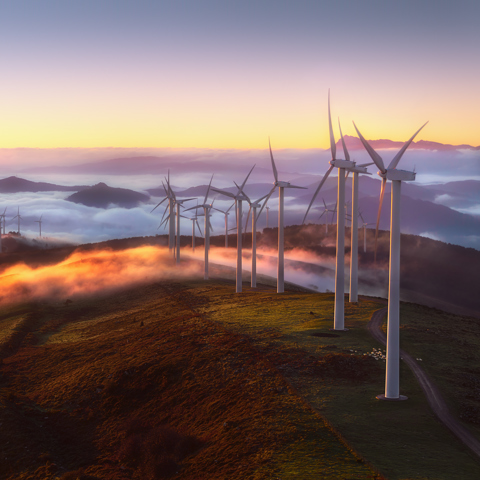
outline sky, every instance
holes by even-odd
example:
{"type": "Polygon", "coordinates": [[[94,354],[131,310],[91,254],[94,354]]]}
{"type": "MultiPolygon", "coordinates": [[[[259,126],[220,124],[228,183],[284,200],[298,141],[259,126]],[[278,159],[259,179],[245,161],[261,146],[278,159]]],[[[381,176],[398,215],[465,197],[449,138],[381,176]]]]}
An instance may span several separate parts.
{"type": "Polygon", "coordinates": [[[2,70],[0,81],[0,149],[27,148],[162,148],[265,149],[270,135],[274,148],[328,148],[327,97],[330,88],[333,118],[341,117],[344,134],[354,135],[352,119],[368,139],[407,140],[427,119],[429,123],[416,138],[444,143],[480,145],[478,79],[480,75],[480,2],[476,0],[417,0],[413,1],[343,0],[332,2],[313,0],[174,0],[151,1],[143,0],[0,0],[0,59],[2,70]]]}

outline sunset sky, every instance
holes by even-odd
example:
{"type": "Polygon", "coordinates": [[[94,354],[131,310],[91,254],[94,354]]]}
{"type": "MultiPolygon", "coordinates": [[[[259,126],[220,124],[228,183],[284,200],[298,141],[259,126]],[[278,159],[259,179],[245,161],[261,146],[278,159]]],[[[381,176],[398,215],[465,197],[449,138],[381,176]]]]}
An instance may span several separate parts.
{"type": "Polygon", "coordinates": [[[331,88],[333,117],[341,117],[344,133],[353,135],[353,119],[367,138],[407,139],[425,120],[430,122],[417,138],[445,143],[480,145],[480,27],[480,2],[476,0],[419,0],[413,1],[343,0],[332,2],[316,0],[174,0],[0,0],[0,148],[32,147],[43,148],[75,147],[206,148],[265,148],[269,134],[276,148],[328,148],[327,93],[331,88]]]}

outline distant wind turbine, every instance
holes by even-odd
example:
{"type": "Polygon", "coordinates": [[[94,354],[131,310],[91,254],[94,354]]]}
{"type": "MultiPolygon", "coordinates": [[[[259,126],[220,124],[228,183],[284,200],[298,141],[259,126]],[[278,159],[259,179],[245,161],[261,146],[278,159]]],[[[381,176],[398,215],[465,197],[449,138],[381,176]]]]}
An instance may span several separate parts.
{"type": "Polygon", "coordinates": [[[250,207],[245,224],[245,232],[247,232],[247,227],[250,214],[252,214],[252,255],[251,278],[251,287],[256,289],[256,241],[257,229],[256,225],[258,217],[257,212],[257,208],[261,208],[261,201],[266,198],[268,194],[262,197],[255,201],[251,201],[247,195],[245,194],[250,207]]]}
{"type": "Polygon", "coordinates": [[[386,378],[384,395],[380,395],[376,398],[401,400],[407,398],[399,394],[400,352],[399,340],[400,314],[399,310],[400,282],[400,215],[401,181],[415,181],[416,172],[403,171],[396,168],[401,158],[413,140],[428,122],[426,122],[402,147],[386,169],[382,159],[361,134],[354,123],[355,128],[359,137],[368,153],[379,169],[378,175],[382,178],[379,207],[377,218],[375,240],[376,247],[381,210],[385,191],[386,180],[391,180],[392,184],[391,197],[390,242],[389,283],[387,332],[386,378]]]}
{"type": "Polygon", "coordinates": [[[3,214],[0,215],[0,254],[2,251],[2,218],[3,220],[3,235],[5,235],[5,219],[7,207],[6,207],[3,213],[3,214]]]}
{"type": "Polygon", "coordinates": [[[236,195],[226,191],[218,189],[212,187],[213,190],[221,194],[234,199],[236,203],[237,233],[237,253],[236,276],[236,293],[242,293],[242,202],[248,199],[243,192],[246,183],[251,173],[255,167],[255,164],[247,175],[241,186],[236,185],[238,189],[236,195]]]}
{"type": "Polygon", "coordinates": [[[235,204],[236,203],[232,203],[232,205],[225,211],[215,208],[213,209],[225,215],[225,248],[228,248],[228,233],[229,229],[228,228],[228,215],[230,214],[230,210],[235,204]]]}
{"type": "Polygon", "coordinates": [[[42,219],[43,215],[41,215],[39,219],[40,220],[35,221],[35,223],[39,223],[39,237],[41,238],[42,236],[41,231],[42,219]]]}
{"type": "Polygon", "coordinates": [[[369,225],[371,225],[371,223],[366,223],[361,213],[359,213],[359,215],[362,221],[363,234],[364,246],[364,252],[365,254],[367,250],[366,233],[366,227],[369,225]]]}
{"type": "Polygon", "coordinates": [[[278,172],[275,164],[270,142],[269,138],[269,147],[272,169],[274,177],[274,186],[267,196],[263,205],[259,213],[259,215],[276,188],[278,188],[279,192],[278,230],[278,252],[277,275],[277,293],[284,293],[284,189],[288,188],[307,189],[304,187],[296,186],[284,181],[279,181],[278,176],[278,172]]]}
{"type": "Polygon", "coordinates": [[[269,213],[270,207],[268,206],[264,207],[266,208],[266,228],[268,228],[269,220],[269,213]]]}
{"type": "Polygon", "coordinates": [[[166,208],[162,217],[162,225],[163,223],[163,219],[168,208],[169,213],[168,217],[169,221],[169,226],[168,241],[169,251],[172,252],[174,248],[175,242],[175,195],[170,187],[170,182],[169,169],[167,178],[165,178],[168,188],[168,190],[163,181],[162,180],[162,185],[165,192],[165,198],[158,203],[151,211],[150,214],[166,200],[168,200],[168,204],[166,208]]]}
{"type": "Polygon", "coordinates": [[[207,204],[207,200],[210,190],[212,181],[214,175],[212,175],[210,182],[207,189],[203,204],[194,206],[187,209],[184,211],[196,210],[203,207],[205,219],[204,228],[205,233],[204,248],[205,252],[204,257],[205,258],[204,263],[204,279],[208,280],[209,276],[208,265],[208,258],[210,238],[210,222],[209,217],[212,204],[207,204]]]}
{"type": "MultiPolygon", "coordinates": [[[[198,223],[198,219],[197,210],[195,210],[195,216],[192,218],[189,219],[192,221],[192,250],[194,253],[195,249],[195,225],[197,226],[201,236],[202,234],[202,232],[198,223]]],[[[197,206],[198,204],[198,198],[197,200],[197,206]]]]}
{"type": "MultiPolygon", "coordinates": [[[[6,233],[6,214],[7,206],[1,216],[3,219],[3,235],[7,234],[6,233]]],[[[2,226],[0,222],[0,224],[0,232],[1,234],[1,230],[2,226]]]]}
{"type": "MultiPolygon", "coordinates": [[[[331,212],[334,214],[336,211],[336,203],[334,209],[334,210],[329,209],[326,204],[324,199],[322,197],[322,199],[324,206],[324,210],[318,219],[319,221],[322,217],[322,216],[326,214],[325,231],[326,234],[328,234],[328,213],[331,212]]],[[[332,216],[332,223],[333,221],[333,214],[332,216]]]]}
{"type": "Polygon", "coordinates": [[[12,219],[13,221],[16,217],[18,220],[18,235],[20,235],[20,221],[22,218],[20,215],[19,210],[19,206],[18,208],[18,212],[16,216],[12,219]]]}

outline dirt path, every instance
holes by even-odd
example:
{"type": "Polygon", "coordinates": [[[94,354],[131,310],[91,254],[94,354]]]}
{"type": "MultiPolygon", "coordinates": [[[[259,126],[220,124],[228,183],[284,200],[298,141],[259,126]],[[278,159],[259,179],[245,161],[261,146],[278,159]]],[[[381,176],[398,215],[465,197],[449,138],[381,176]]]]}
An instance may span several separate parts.
{"type": "MultiPolygon", "coordinates": [[[[480,441],[475,437],[451,415],[445,402],[438,389],[424,371],[418,364],[412,356],[400,349],[400,353],[403,360],[410,368],[413,372],[426,396],[429,403],[434,413],[441,422],[456,436],[480,458],[480,441]]],[[[371,319],[367,325],[369,332],[376,340],[385,345],[386,343],[386,336],[382,330],[382,325],[384,317],[387,312],[387,306],[373,313],[371,319]]]]}

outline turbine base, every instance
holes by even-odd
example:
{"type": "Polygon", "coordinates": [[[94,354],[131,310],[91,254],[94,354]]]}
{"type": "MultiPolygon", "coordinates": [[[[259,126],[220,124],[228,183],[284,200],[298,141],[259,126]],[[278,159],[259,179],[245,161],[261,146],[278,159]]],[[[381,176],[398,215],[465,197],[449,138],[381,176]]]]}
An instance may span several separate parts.
{"type": "Polygon", "coordinates": [[[403,401],[408,399],[408,397],[404,395],[399,395],[399,397],[397,398],[389,398],[384,395],[386,394],[382,394],[376,396],[377,399],[387,401],[403,401]]]}

